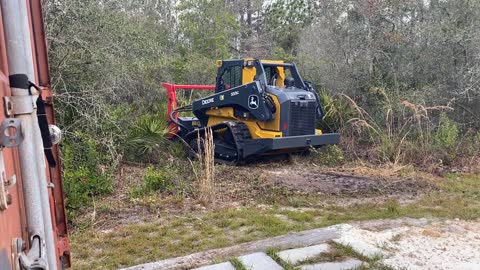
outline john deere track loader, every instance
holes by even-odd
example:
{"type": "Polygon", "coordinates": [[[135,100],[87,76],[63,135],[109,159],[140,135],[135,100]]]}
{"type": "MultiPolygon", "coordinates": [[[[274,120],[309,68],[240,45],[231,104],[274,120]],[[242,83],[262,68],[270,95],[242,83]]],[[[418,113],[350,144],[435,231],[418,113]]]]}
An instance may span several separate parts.
{"type": "Polygon", "coordinates": [[[339,143],[339,134],[325,134],[320,130],[316,129],[317,120],[322,118],[324,114],[318,95],[310,83],[302,79],[295,64],[281,61],[270,61],[254,59],[217,61],[218,71],[216,79],[215,94],[194,101],[191,105],[173,110],[170,114],[170,120],[177,127],[176,132],[194,151],[198,150],[198,136],[204,136],[206,128],[212,128],[214,141],[216,161],[225,163],[238,164],[248,160],[253,160],[261,156],[283,153],[291,153],[304,151],[312,147],[339,143]],[[194,117],[178,117],[178,112],[193,112],[194,117]]]}

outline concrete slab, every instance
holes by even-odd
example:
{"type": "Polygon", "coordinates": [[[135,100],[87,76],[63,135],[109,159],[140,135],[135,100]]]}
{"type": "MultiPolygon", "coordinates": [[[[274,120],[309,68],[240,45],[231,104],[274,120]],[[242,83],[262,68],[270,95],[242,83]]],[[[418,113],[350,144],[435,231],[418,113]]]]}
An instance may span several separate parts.
{"type": "Polygon", "coordinates": [[[202,267],[193,269],[194,270],[235,270],[234,266],[229,262],[224,262],[226,263],[223,263],[207,266],[202,267]]]}
{"type": "Polygon", "coordinates": [[[238,258],[247,269],[252,270],[283,270],[283,268],[279,265],[271,258],[266,254],[262,252],[258,252],[260,253],[254,253],[252,254],[239,257],[238,258]]]}
{"type": "Polygon", "coordinates": [[[345,246],[349,246],[356,252],[366,257],[371,259],[376,257],[377,256],[381,256],[382,252],[380,249],[372,245],[360,240],[355,239],[344,238],[340,239],[332,240],[336,243],[345,246]]]}
{"type": "Polygon", "coordinates": [[[346,270],[355,269],[361,266],[363,263],[362,261],[355,259],[347,259],[347,260],[339,262],[333,262],[317,263],[319,264],[301,266],[300,269],[303,270],[346,270]]]}
{"type": "Polygon", "coordinates": [[[373,243],[372,241],[368,241],[369,238],[363,236],[376,233],[372,232],[358,229],[348,224],[338,225],[338,231],[340,235],[340,238],[334,239],[332,241],[338,244],[345,246],[349,246],[356,252],[370,259],[382,255],[382,250],[375,246],[381,243],[373,243]]]}
{"type": "Polygon", "coordinates": [[[301,248],[286,250],[277,253],[278,256],[283,260],[291,264],[295,265],[303,261],[314,258],[323,253],[327,252],[331,249],[330,245],[326,244],[319,244],[321,245],[317,245],[301,248]]]}

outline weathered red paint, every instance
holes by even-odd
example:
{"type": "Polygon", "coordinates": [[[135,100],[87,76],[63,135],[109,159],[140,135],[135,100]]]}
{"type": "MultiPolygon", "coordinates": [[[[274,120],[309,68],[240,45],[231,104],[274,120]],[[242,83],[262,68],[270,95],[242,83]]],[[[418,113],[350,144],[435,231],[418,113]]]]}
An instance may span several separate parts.
{"type": "MultiPolygon", "coordinates": [[[[17,149],[4,148],[1,152],[4,162],[6,173],[6,178],[9,179],[14,175],[16,176],[17,184],[7,191],[11,197],[11,203],[7,209],[3,211],[0,210],[0,269],[11,269],[12,265],[11,257],[12,251],[12,240],[16,238],[22,238],[26,241],[27,237],[25,222],[25,210],[23,202],[23,195],[21,176],[19,166],[17,149]]],[[[11,95],[8,80],[8,71],[7,54],[6,50],[2,15],[0,6],[0,101],[4,101],[2,97],[11,95]]],[[[0,102],[0,122],[6,118],[4,107],[4,103],[0,102]]],[[[4,180],[0,178],[0,182],[4,180]]]]}
{"type": "MultiPolygon", "coordinates": [[[[6,211],[0,211],[0,270],[10,270],[12,265],[12,240],[16,238],[21,238],[28,244],[28,236],[27,232],[21,175],[17,149],[15,148],[6,148],[2,150],[7,180],[15,175],[17,179],[17,184],[9,190],[12,199],[12,203],[6,211]]],[[[41,0],[25,0],[30,14],[29,19],[34,60],[35,78],[29,78],[35,80],[42,90],[42,96],[46,102],[46,108],[49,124],[55,124],[53,105],[53,94],[51,88],[46,43],[42,13],[41,0]]],[[[47,179],[53,184],[54,188],[51,192],[50,197],[50,208],[56,244],[57,258],[59,269],[61,264],[65,267],[70,267],[70,250],[68,238],[67,221],[65,213],[65,208],[62,181],[61,161],[59,157],[59,150],[57,146],[53,146],[53,151],[58,165],[54,168],[47,168],[47,179]]],[[[1,6],[0,8],[0,121],[3,121],[6,117],[4,108],[3,97],[12,95],[8,84],[8,74],[7,52],[5,48],[5,42],[1,6]]]]}
{"type": "MultiPolygon", "coordinates": [[[[174,137],[178,132],[178,126],[172,122],[170,117],[172,112],[177,108],[177,102],[176,91],[179,90],[215,90],[215,86],[207,85],[179,85],[167,83],[163,83],[162,85],[167,91],[168,102],[167,111],[167,119],[169,119],[169,128],[171,131],[171,135],[168,136],[169,139],[174,137]]],[[[178,115],[174,115],[175,119],[178,119],[178,115]]]]}

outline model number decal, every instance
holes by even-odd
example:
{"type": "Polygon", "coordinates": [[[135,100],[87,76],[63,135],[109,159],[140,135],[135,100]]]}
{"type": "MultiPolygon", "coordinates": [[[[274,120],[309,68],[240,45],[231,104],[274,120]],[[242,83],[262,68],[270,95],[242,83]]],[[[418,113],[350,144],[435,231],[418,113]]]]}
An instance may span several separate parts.
{"type": "Polygon", "coordinates": [[[239,91],[233,91],[231,94],[232,97],[235,96],[239,95],[239,91]]]}
{"type": "Polygon", "coordinates": [[[214,102],[214,98],[213,97],[208,99],[202,100],[202,105],[206,105],[214,102]]]}

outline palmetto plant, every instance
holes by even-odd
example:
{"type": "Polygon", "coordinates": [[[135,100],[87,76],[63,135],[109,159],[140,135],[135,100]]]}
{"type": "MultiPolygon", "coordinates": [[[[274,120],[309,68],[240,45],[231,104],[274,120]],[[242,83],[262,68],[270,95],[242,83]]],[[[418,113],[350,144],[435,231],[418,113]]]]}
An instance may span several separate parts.
{"type": "Polygon", "coordinates": [[[151,155],[160,150],[161,147],[166,145],[168,141],[166,137],[170,131],[164,122],[155,115],[144,115],[139,118],[132,131],[130,135],[129,144],[134,148],[136,153],[144,155],[151,155]]]}

